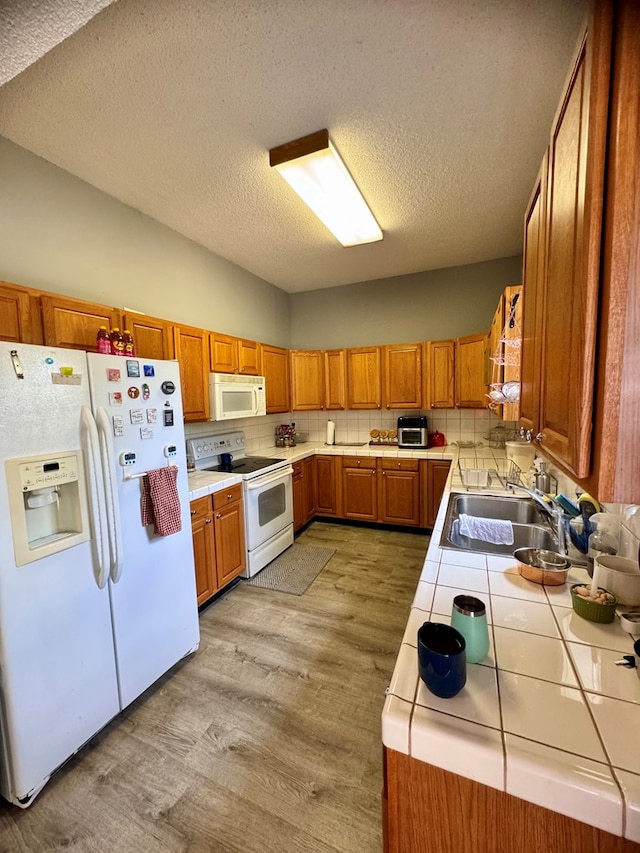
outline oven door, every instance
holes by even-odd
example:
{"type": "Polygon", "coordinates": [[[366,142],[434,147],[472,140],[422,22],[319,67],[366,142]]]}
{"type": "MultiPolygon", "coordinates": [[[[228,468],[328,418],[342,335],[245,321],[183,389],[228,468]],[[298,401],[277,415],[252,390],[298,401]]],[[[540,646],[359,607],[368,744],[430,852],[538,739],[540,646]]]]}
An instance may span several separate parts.
{"type": "Polygon", "coordinates": [[[292,466],[288,466],[244,482],[245,496],[245,526],[248,552],[252,550],[271,538],[293,522],[292,466]]]}

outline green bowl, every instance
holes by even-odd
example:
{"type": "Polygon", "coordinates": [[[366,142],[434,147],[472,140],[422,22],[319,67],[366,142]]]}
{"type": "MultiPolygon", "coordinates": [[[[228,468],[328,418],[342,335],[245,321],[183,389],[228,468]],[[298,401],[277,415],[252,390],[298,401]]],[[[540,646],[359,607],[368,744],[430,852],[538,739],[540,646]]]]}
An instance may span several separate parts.
{"type": "Polygon", "coordinates": [[[617,602],[615,598],[613,602],[606,604],[601,604],[584,598],[575,593],[575,588],[585,584],[574,584],[571,588],[571,594],[573,609],[579,616],[589,621],[601,623],[611,623],[615,617],[617,602]]]}

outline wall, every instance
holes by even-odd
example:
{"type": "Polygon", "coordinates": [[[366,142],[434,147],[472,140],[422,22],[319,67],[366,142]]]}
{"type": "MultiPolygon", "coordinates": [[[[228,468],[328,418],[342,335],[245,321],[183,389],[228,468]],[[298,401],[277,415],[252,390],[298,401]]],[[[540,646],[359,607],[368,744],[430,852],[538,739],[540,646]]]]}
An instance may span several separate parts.
{"type": "Polygon", "coordinates": [[[296,349],[315,348],[332,348],[453,338],[488,331],[500,295],[506,286],[521,284],[523,258],[519,255],[481,263],[431,271],[332,288],[292,294],[290,298],[291,310],[291,347],[296,349]]]}
{"type": "Polygon", "coordinates": [[[222,258],[0,136],[0,279],[113,305],[142,311],[148,314],[282,346],[289,346],[289,294],[222,258]]]}

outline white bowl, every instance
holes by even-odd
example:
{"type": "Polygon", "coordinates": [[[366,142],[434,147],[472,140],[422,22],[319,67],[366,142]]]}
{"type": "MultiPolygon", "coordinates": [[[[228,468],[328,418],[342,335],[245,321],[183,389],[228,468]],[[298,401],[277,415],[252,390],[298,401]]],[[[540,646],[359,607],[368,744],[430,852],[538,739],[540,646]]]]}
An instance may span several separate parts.
{"type": "Polygon", "coordinates": [[[594,561],[594,572],[597,572],[597,579],[598,585],[604,587],[616,597],[619,604],[630,605],[640,605],[640,568],[637,561],[623,557],[608,555],[598,555],[594,561]]]}

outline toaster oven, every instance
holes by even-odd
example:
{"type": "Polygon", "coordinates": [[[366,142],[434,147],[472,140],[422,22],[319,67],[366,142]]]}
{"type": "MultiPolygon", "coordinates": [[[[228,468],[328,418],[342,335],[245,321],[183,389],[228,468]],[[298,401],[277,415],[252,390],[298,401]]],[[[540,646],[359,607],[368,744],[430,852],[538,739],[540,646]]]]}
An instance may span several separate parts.
{"type": "Polygon", "coordinates": [[[397,422],[398,442],[399,447],[420,449],[427,448],[428,442],[428,430],[427,417],[423,416],[407,416],[405,417],[399,417],[397,422]]]}

